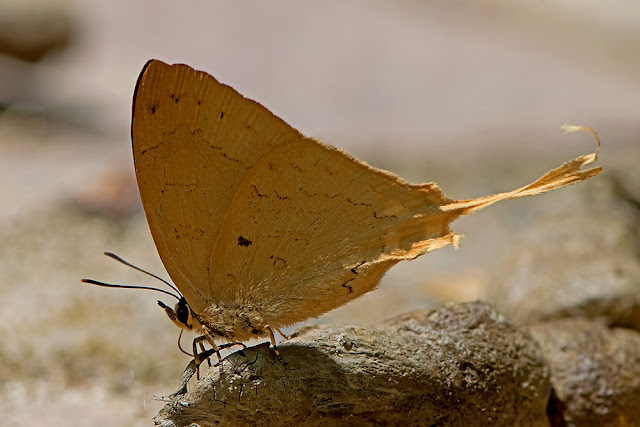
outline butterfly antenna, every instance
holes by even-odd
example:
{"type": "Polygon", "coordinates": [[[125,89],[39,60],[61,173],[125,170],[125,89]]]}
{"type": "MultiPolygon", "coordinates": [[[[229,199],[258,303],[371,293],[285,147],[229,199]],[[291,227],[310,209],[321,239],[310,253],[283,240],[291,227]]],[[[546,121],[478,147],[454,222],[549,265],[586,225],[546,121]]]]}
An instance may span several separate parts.
{"type": "Polygon", "coordinates": [[[120,257],[110,252],[104,252],[104,256],[105,255],[125,265],[138,271],[148,275],[161,281],[167,285],[171,288],[181,296],[182,296],[181,292],[172,284],[166,280],[156,275],[138,267],[126,261],[120,257]]]}
{"type": "Polygon", "coordinates": [[[90,279],[81,279],[81,282],[100,286],[107,287],[115,288],[134,289],[142,289],[158,291],[171,296],[179,300],[182,299],[175,294],[159,288],[141,286],[127,285],[112,284],[98,281],[90,279]]]}

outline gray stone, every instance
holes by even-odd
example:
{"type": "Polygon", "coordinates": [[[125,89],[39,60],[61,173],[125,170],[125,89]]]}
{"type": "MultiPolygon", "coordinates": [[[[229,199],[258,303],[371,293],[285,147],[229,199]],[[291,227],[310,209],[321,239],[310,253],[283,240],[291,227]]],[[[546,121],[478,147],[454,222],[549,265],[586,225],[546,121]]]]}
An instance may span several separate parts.
{"type": "Polygon", "coordinates": [[[448,306],[434,311],[423,310],[408,313],[389,320],[377,327],[352,326],[338,327],[319,326],[303,328],[295,337],[279,346],[284,366],[266,343],[231,354],[220,366],[212,367],[192,390],[169,403],[156,417],[156,424],[164,426],[213,425],[308,425],[312,426],[387,425],[549,425],[546,413],[550,390],[548,371],[538,346],[528,335],[514,328],[486,303],[478,302],[448,306]]]}
{"type": "Polygon", "coordinates": [[[609,328],[600,320],[592,320],[582,318],[554,319],[530,327],[532,336],[540,343],[551,370],[551,379],[554,393],[549,406],[549,413],[553,425],[584,426],[629,426],[640,425],[640,333],[631,329],[619,328],[609,328]]]}
{"type": "Polygon", "coordinates": [[[625,326],[640,330],[640,205],[634,197],[620,185],[620,181],[610,176],[604,176],[563,193],[559,203],[553,205],[542,215],[537,223],[513,239],[509,246],[513,249],[501,268],[497,269],[492,280],[487,285],[487,299],[516,323],[529,323],[547,319],[580,316],[588,318],[603,318],[608,325],[625,326]]]}

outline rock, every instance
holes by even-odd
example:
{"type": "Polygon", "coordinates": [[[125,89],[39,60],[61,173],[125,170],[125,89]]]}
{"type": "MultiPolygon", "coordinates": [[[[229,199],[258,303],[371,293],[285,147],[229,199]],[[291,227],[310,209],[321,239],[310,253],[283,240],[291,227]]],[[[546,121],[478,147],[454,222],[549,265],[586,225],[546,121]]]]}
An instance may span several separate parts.
{"type": "Polygon", "coordinates": [[[8,55],[29,62],[36,62],[53,51],[64,48],[70,43],[72,36],[71,12],[66,2],[44,0],[4,1],[0,6],[0,55],[8,55]]]}
{"type": "Polygon", "coordinates": [[[352,326],[337,327],[321,326],[303,328],[295,337],[279,346],[284,366],[266,343],[229,355],[221,364],[210,369],[191,391],[174,399],[155,418],[156,425],[169,426],[208,425],[309,425],[313,426],[390,425],[549,425],[546,412],[550,389],[548,371],[538,346],[528,335],[514,328],[486,303],[477,302],[449,306],[433,311],[425,310],[408,313],[389,320],[376,327],[352,326]]]}
{"type": "Polygon", "coordinates": [[[603,318],[608,325],[626,326],[640,331],[640,205],[612,176],[604,176],[583,186],[577,186],[564,193],[561,204],[552,207],[540,218],[539,222],[514,239],[510,245],[513,249],[504,264],[487,285],[487,299],[516,323],[529,323],[547,319],[580,316],[591,318],[603,318]]]}
{"type": "Polygon", "coordinates": [[[552,320],[531,326],[530,331],[534,338],[540,343],[551,370],[551,379],[554,393],[549,406],[552,425],[565,426],[625,426],[640,425],[640,333],[631,329],[619,328],[608,328],[603,321],[578,318],[552,320]]]}

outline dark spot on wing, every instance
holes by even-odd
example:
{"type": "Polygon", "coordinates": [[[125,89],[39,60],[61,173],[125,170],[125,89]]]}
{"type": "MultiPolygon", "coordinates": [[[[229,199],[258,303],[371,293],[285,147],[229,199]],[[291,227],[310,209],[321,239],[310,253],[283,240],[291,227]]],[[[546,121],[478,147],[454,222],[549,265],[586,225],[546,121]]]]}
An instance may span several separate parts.
{"type": "Polygon", "coordinates": [[[252,241],[242,236],[239,236],[238,239],[238,245],[246,247],[250,246],[252,243],[252,241]]]}

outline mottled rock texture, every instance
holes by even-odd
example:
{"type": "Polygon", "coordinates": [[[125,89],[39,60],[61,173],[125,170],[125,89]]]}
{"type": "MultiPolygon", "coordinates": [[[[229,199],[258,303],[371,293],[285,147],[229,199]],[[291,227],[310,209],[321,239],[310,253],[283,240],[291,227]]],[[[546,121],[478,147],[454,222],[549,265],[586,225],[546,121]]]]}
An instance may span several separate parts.
{"type": "Polygon", "coordinates": [[[513,248],[503,267],[497,270],[494,279],[487,285],[487,298],[512,321],[524,324],[546,319],[581,316],[588,318],[603,318],[608,325],[624,326],[640,330],[640,203],[640,195],[625,187],[615,175],[604,175],[586,185],[576,186],[567,192],[562,204],[553,206],[522,234],[515,237],[509,246],[513,248]]]}
{"type": "Polygon", "coordinates": [[[540,344],[549,363],[554,393],[549,406],[549,412],[553,425],[562,426],[629,426],[640,425],[640,335],[637,331],[625,328],[609,328],[601,321],[582,318],[572,318],[551,320],[531,327],[531,333],[540,344]]]}
{"type": "Polygon", "coordinates": [[[285,367],[265,343],[228,356],[220,366],[211,368],[192,390],[167,405],[155,419],[157,426],[187,426],[194,422],[201,426],[226,425],[341,425],[505,425],[548,425],[546,409],[550,391],[548,371],[539,348],[529,335],[513,327],[486,303],[478,302],[448,306],[434,311],[416,311],[393,318],[376,327],[351,326],[306,328],[279,347],[285,367]]]}
{"type": "Polygon", "coordinates": [[[625,426],[640,425],[640,303],[640,188],[640,171],[615,171],[584,186],[579,186],[568,192],[563,204],[554,207],[540,217],[539,221],[515,240],[514,248],[505,265],[488,287],[488,297],[514,322],[529,328],[533,336],[540,344],[550,367],[553,392],[549,407],[550,422],[555,426],[625,426]]]}

